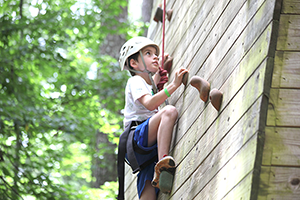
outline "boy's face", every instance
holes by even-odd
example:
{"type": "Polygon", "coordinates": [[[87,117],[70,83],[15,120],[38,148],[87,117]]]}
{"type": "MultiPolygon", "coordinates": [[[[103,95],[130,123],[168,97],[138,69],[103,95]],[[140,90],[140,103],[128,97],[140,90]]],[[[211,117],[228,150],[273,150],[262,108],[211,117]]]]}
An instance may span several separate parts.
{"type": "MultiPolygon", "coordinates": [[[[156,49],[152,46],[147,46],[141,50],[142,52],[143,57],[146,65],[147,66],[147,70],[154,73],[159,69],[159,60],[156,49]]],[[[141,58],[139,55],[138,60],[138,64],[137,64],[140,71],[144,71],[145,68],[141,58]]]]}

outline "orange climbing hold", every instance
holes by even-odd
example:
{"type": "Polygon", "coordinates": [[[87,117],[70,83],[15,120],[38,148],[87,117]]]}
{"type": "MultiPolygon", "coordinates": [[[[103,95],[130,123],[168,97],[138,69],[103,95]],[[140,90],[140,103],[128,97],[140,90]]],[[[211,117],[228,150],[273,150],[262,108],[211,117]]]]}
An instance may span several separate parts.
{"type": "Polygon", "coordinates": [[[223,97],[223,93],[217,89],[215,87],[214,89],[210,91],[210,99],[211,103],[218,112],[220,109],[223,97]]]}
{"type": "Polygon", "coordinates": [[[200,94],[200,99],[204,101],[205,102],[207,102],[209,96],[210,86],[209,82],[198,76],[193,76],[191,79],[190,84],[198,90],[200,94]]]}
{"type": "Polygon", "coordinates": [[[188,82],[188,78],[189,74],[187,71],[183,76],[182,83],[186,86],[188,82]]]}

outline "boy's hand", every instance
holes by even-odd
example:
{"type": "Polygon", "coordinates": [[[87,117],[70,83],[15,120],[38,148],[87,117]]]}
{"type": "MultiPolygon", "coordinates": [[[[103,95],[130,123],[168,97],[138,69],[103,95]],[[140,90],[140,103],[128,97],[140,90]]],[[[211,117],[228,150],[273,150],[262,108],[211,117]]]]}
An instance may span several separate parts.
{"type": "Polygon", "coordinates": [[[188,72],[188,70],[184,68],[179,68],[175,73],[175,77],[173,81],[173,85],[174,84],[176,88],[180,86],[182,82],[183,76],[184,74],[188,72]]]}

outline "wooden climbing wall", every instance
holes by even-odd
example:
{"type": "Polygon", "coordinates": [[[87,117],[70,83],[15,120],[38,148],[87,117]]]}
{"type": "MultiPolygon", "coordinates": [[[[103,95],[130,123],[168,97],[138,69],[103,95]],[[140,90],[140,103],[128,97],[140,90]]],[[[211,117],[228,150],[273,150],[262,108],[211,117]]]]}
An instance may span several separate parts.
{"type": "Polygon", "coordinates": [[[279,199],[292,200],[300,199],[300,109],[300,21],[300,0],[283,0],[279,20],[279,24],[278,37],[276,45],[274,68],[272,78],[272,86],[271,86],[266,127],[265,132],[265,142],[263,152],[263,156],[261,172],[260,176],[261,180],[259,190],[259,199],[279,199]]]}
{"type": "MultiPolygon", "coordinates": [[[[173,188],[170,195],[160,194],[158,199],[187,200],[193,199],[206,200],[213,200],[224,199],[232,200],[259,199],[299,199],[300,195],[299,183],[300,179],[300,78],[299,60],[300,52],[300,0],[293,0],[167,0],[167,10],[173,8],[173,15],[171,21],[166,21],[166,35],[165,50],[174,58],[172,71],[168,79],[172,80],[175,69],[182,67],[189,69],[189,81],[192,76],[199,76],[209,81],[211,85],[211,89],[216,88],[223,92],[223,101],[219,112],[208,102],[201,101],[197,90],[189,84],[183,85],[169,98],[169,102],[179,110],[179,117],[173,132],[172,148],[170,154],[175,158],[177,165],[173,188]]],[[[138,199],[136,188],[136,176],[131,174],[131,170],[127,166],[125,182],[126,200],[133,200],[138,199]]],[[[162,23],[152,21],[147,36],[161,45],[162,37],[162,23]]],[[[157,7],[162,1],[154,0],[152,17],[157,7]]]]}

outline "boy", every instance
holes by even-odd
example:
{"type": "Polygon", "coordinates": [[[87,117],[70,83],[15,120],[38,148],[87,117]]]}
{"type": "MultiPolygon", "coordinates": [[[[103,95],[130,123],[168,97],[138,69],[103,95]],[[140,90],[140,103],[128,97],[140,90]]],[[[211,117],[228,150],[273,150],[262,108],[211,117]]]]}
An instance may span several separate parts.
{"type": "Polygon", "coordinates": [[[139,165],[147,163],[146,167],[141,170],[138,175],[137,186],[138,194],[140,199],[155,200],[157,197],[159,185],[159,179],[160,173],[164,170],[174,172],[175,168],[175,161],[171,156],[167,156],[169,152],[173,128],[178,115],[176,108],[169,104],[159,111],[158,107],[182,84],[183,75],[188,72],[185,68],[181,68],[176,71],[174,80],[163,90],[156,92],[156,86],[160,79],[159,70],[160,65],[158,56],[160,52],[158,45],[149,39],[144,37],[137,37],[131,39],[124,44],[121,49],[119,63],[122,70],[126,69],[130,71],[132,77],[128,79],[125,91],[126,100],[124,112],[124,127],[136,125],[133,137],[135,146],[143,151],[150,152],[146,154],[142,154],[134,152],[137,161],[139,165]],[[149,163],[154,156],[157,159],[149,163]]]}

